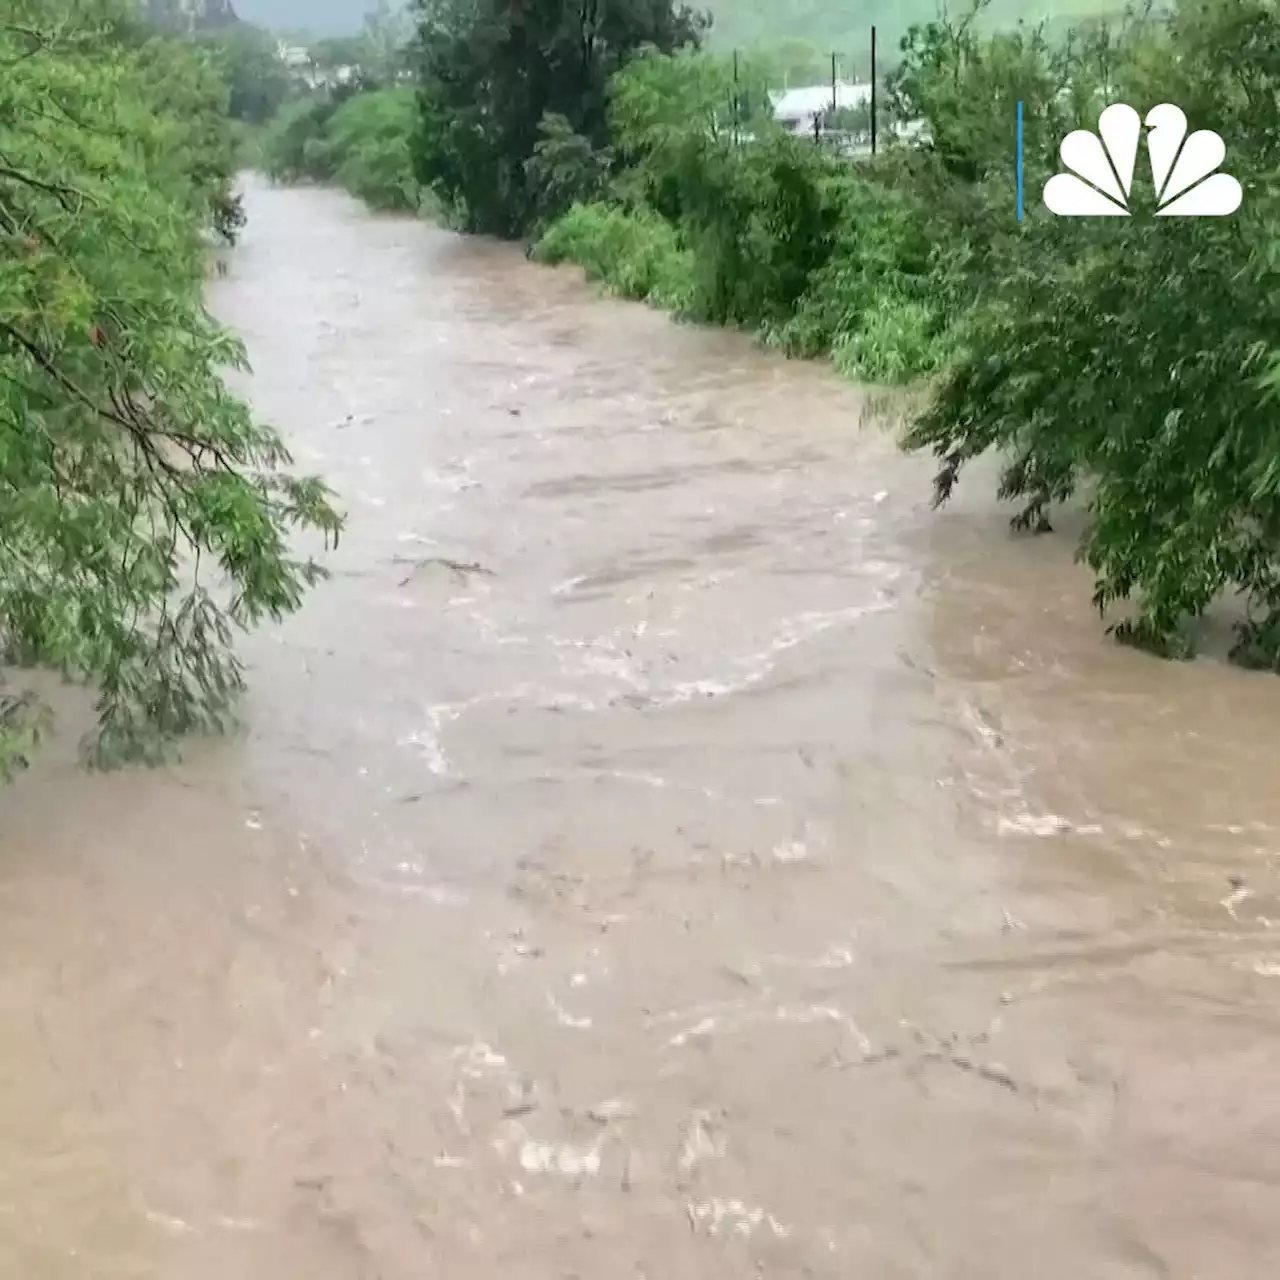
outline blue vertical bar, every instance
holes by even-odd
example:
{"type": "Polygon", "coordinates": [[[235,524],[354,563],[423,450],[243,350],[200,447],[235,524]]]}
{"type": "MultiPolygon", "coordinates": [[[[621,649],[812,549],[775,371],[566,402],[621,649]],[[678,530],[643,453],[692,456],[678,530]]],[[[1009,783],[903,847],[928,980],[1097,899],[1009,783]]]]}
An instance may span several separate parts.
{"type": "Polygon", "coordinates": [[[1023,103],[1020,99],[1017,104],[1017,218],[1019,222],[1023,220],[1024,206],[1024,161],[1023,132],[1023,103]]]}

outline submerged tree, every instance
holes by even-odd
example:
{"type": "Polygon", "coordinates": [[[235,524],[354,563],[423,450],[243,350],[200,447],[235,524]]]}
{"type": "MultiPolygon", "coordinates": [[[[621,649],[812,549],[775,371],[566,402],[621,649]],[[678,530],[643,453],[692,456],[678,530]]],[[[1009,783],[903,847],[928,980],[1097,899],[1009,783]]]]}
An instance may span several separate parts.
{"type": "MultiPolygon", "coordinates": [[[[230,648],[235,630],[293,610],[321,570],[289,547],[295,525],[335,537],[341,524],[320,481],[291,475],[285,447],[224,387],[221,370],[244,364],[244,350],[202,307],[202,233],[225,196],[230,157],[219,152],[226,91],[194,46],[141,38],[121,8],[103,0],[15,0],[0,23],[0,644],[0,669],[45,665],[96,688],[99,728],[88,748],[94,762],[157,758],[176,734],[225,726],[242,683],[242,669],[230,648]]],[[[10,687],[0,706],[0,772],[22,763],[40,719],[33,701],[10,687]]]]}

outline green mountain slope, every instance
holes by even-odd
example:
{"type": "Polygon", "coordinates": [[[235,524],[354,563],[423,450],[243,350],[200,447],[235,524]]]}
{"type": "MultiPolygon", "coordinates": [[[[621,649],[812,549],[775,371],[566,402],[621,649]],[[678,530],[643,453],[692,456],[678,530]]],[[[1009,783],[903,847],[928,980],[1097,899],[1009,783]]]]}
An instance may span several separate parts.
{"type": "MultiPolygon", "coordinates": [[[[744,47],[795,39],[815,45],[821,53],[837,52],[861,56],[868,47],[871,25],[876,25],[880,48],[886,56],[896,53],[898,41],[912,23],[928,22],[941,12],[938,0],[719,0],[709,0],[715,22],[711,41],[721,47],[744,47]]],[[[1118,13],[1123,7],[1123,0],[993,0],[983,19],[983,26],[1010,26],[1021,20],[1033,25],[1043,20],[1062,27],[1075,19],[1118,13]]],[[[954,16],[964,12],[968,5],[953,2],[948,9],[954,16]]]]}
{"type": "MultiPolygon", "coordinates": [[[[704,0],[703,4],[694,7],[709,7],[715,20],[711,42],[724,49],[797,39],[815,45],[820,52],[860,53],[868,46],[870,25],[876,24],[881,46],[887,55],[896,50],[897,42],[911,23],[931,20],[939,11],[938,0],[704,0]]],[[[317,36],[352,34],[358,30],[366,11],[373,7],[373,0],[234,0],[240,19],[279,31],[308,31],[317,36]]],[[[985,20],[987,24],[1010,25],[1020,19],[1032,22],[1048,19],[1057,23],[1121,9],[1124,0],[993,0],[985,20]]],[[[951,5],[952,12],[963,12],[963,3],[951,5]]]]}

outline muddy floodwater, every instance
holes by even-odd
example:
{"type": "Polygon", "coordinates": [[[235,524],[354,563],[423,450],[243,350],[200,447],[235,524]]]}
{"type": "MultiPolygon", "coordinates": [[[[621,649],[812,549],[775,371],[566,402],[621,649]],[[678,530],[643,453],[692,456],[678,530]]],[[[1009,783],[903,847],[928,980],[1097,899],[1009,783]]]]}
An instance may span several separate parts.
{"type": "Polygon", "coordinates": [[[689,329],[526,262],[518,250],[366,213],[342,194],[250,184],[248,233],[210,294],[215,311],[244,336],[256,371],[244,390],[343,496],[351,521],[328,581],[284,627],[253,636],[247,734],[190,748],[181,767],[94,777],[75,767],[70,731],[0,803],[0,1276],[34,1280],[701,1280],[757,1276],[835,1280],[1254,1280],[1280,1268],[1280,682],[1208,662],[1165,665],[1107,642],[1066,536],[1020,542],[976,475],[944,514],[928,511],[930,467],[862,420],[862,395],[823,369],[763,353],[743,336],[689,329]]]}

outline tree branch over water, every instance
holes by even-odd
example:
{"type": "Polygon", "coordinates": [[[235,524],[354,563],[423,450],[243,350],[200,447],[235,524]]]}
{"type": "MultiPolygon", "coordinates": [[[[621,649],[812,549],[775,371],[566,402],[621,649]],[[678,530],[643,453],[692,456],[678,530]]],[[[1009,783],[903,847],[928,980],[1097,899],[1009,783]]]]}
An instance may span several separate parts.
{"type": "MultiPolygon", "coordinates": [[[[323,570],[291,547],[296,531],[329,544],[342,526],[327,489],[318,479],[292,476],[284,443],[223,385],[224,370],[245,367],[245,350],[204,309],[202,230],[231,207],[232,137],[226,111],[228,90],[208,55],[191,42],[140,32],[123,7],[104,0],[91,24],[72,0],[19,0],[13,20],[0,27],[0,424],[0,662],[0,682],[12,686],[21,665],[49,665],[97,690],[98,729],[85,748],[94,763],[162,758],[181,733],[219,729],[230,722],[244,675],[232,649],[235,630],[294,610],[323,570]]],[[[25,762],[43,720],[34,699],[12,691],[0,698],[0,775],[25,762]]]]}

